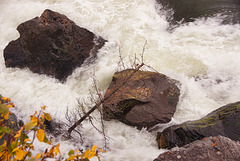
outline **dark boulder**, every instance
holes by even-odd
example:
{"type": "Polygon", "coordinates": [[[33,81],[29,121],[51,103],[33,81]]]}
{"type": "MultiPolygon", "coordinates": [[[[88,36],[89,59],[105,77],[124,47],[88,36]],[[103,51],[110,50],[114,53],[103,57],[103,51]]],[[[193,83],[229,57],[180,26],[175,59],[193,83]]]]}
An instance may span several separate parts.
{"type": "Polygon", "coordinates": [[[222,135],[236,141],[240,141],[240,102],[236,102],[236,103],[229,104],[218,109],[212,112],[203,118],[199,120],[186,122],[179,125],[175,125],[167,128],[162,132],[158,133],[157,139],[159,148],[172,148],[176,146],[180,147],[190,143],[196,140],[199,140],[204,138],[205,137],[222,135]]]}
{"type": "Polygon", "coordinates": [[[113,77],[110,85],[106,92],[105,97],[112,93],[113,91],[125,81],[126,81],[120,89],[115,93],[103,104],[103,116],[105,120],[116,119],[121,121],[127,124],[132,126],[136,126],[139,128],[145,127],[149,128],[159,123],[166,123],[170,121],[176,109],[178,103],[180,91],[176,85],[176,81],[172,80],[165,75],[153,72],[145,71],[138,71],[128,80],[125,79],[134,71],[129,69],[119,72],[115,73],[113,77]]]}
{"type": "Polygon", "coordinates": [[[95,57],[98,50],[104,45],[105,41],[104,39],[95,35],[91,32],[86,29],[80,27],[76,25],[73,21],[69,20],[66,16],[52,11],[48,9],[43,12],[41,16],[25,22],[16,27],[20,34],[20,37],[16,40],[10,42],[4,50],[4,54],[5,62],[6,67],[17,67],[21,68],[28,67],[32,71],[36,73],[45,74],[56,78],[63,81],[71,74],[76,67],[80,67],[86,59],[90,57],[90,56],[95,57]]]}
{"type": "Polygon", "coordinates": [[[172,149],[171,150],[161,154],[153,161],[178,161],[176,160],[183,161],[195,161],[193,160],[200,161],[239,161],[240,159],[240,152],[239,154],[240,148],[240,144],[228,138],[222,136],[218,136],[216,137],[210,137],[199,140],[192,143],[184,146],[180,148],[177,147],[172,149]]]}
{"type": "Polygon", "coordinates": [[[175,25],[181,22],[185,23],[186,22],[192,22],[196,20],[198,18],[203,18],[212,17],[217,15],[221,15],[222,17],[222,23],[225,24],[239,24],[240,22],[240,1],[238,0],[156,0],[157,2],[163,6],[162,10],[166,10],[173,12],[167,16],[167,20],[172,24],[170,25],[175,25]]]}

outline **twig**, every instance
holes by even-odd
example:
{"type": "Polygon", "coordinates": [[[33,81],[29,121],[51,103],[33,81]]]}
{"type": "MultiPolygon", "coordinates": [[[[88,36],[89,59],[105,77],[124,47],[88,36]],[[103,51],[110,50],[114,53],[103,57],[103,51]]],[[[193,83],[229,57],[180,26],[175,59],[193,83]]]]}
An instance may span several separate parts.
{"type": "Polygon", "coordinates": [[[108,100],[111,96],[119,90],[119,88],[120,88],[136,73],[143,65],[144,67],[144,63],[141,64],[136,68],[134,70],[127,78],[125,81],[124,80],[120,86],[119,86],[111,93],[99,102],[93,107],[82,117],[76,122],[75,122],[73,126],[71,126],[68,130],[68,134],[70,135],[73,130],[79,125],[80,125],[83,120],[84,120],[95,110],[103,103],[108,100]]]}

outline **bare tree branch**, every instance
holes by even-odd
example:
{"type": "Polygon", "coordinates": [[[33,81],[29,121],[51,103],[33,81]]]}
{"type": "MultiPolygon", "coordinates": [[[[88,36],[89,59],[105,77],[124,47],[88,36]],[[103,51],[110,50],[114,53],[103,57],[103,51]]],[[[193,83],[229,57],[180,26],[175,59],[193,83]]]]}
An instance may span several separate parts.
{"type": "Polygon", "coordinates": [[[115,93],[131,78],[143,65],[144,67],[144,63],[142,62],[139,66],[135,68],[133,72],[128,76],[126,80],[121,83],[115,90],[103,99],[101,99],[97,104],[96,102],[95,106],[90,109],[87,113],[71,126],[68,130],[68,134],[70,135],[73,130],[79,125],[80,125],[82,121],[86,119],[91,113],[97,109],[100,105],[106,101],[115,93]]]}

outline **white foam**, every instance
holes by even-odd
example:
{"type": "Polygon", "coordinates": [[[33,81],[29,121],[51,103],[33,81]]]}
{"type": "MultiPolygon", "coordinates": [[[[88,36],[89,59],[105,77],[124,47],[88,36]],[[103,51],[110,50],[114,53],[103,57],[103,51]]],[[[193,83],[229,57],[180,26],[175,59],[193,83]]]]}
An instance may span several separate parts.
{"type": "MultiPolygon", "coordinates": [[[[117,63],[119,59],[119,48],[121,52],[126,66],[130,66],[132,60],[134,59],[135,53],[139,54],[142,53],[144,43],[147,41],[147,45],[144,52],[144,62],[158,71],[163,73],[181,82],[181,97],[177,111],[174,116],[174,121],[179,123],[188,120],[198,119],[222,105],[240,100],[240,72],[239,67],[240,53],[240,27],[237,25],[220,25],[217,18],[213,18],[205,20],[199,20],[196,22],[181,26],[171,33],[166,31],[168,24],[165,18],[164,14],[159,16],[153,0],[135,0],[131,1],[123,0],[104,0],[100,2],[97,0],[41,0],[36,1],[30,0],[3,0],[0,5],[0,11],[1,15],[0,20],[0,56],[0,94],[11,98],[17,106],[15,110],[20,118],[26,121],[29,119],[26,115],[33,114],[35,110],[39,110],[40,106],[44,105],[48,106],[46,111],[58,119],[65,120],[65,116],[66,106],[73,110],[77,105],[77,99],[84,99],[89,106],[93,104],[89,99],[89,91],[92,87],[92,76],[94,72],[98,82],[98,86],[102,94],[106,90],[111,80],[112,75],[118,68],[117,63]],[[108,40],[108,41],[98,54],[98,59],[91,65],[86,65],[81,68],[77,68],[71,76],[69,76],[66,83],[62,84],[53,78],[42,75],[34,74],[27,69],[6,69],[4,63],[3,50],[10,40],[17,39],[19,35],[16,28],[20,23],[40,15],[46,7],[66,15],[78,25],[86,28],[108,40]]],[[[163,151],[159,151],[155,142],[155,135],[144,130],[140,131],[134,128],[115,121],[105,122],[106,126],[106,132],[110,139],[108,140],[110,151],[102,155],[102,160],[117,161],[153,160],[163,151]]],[[[88,144],[97,144],[99,147],[104,146],[101,135],[92,129],[91,125],[84,125],[83,134],[87,141],[92,141],[88,144]]],[[[62,152],[78,146],[70,146],[68,142],[61,141],[61,146],[62,152]]],[[[96,122],[98,126],[102,125],[96,122]]],[[[94,115],[98,118],[98,114],[94,115]]],[[[84,143],[84,146],[89,143],[84,143]]]]}

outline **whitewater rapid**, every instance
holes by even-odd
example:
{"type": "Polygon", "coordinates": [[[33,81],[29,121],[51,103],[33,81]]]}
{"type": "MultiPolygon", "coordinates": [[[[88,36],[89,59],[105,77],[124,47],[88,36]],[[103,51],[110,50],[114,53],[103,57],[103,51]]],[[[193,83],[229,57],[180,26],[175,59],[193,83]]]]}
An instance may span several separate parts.
{"type": "MultiPolygon", "coordinates": [[[[92,104],[89,89],[93,89],[93,76],[97,80],[100,91],[103,95],[111,81],[113,73],[120,69],[118,65],[120,52],[126,66],[130,67],[133,62],[135,55],[139,56],[142,52],[145,42],[147,42],[144,52],[144,62],[160,72],[181,82],[181,97],[176,112],[171,123],[180,123],[189,120],[199,119],[220,106],[240,100],[240,25],[220,25],[220,20],[216,17],[205,20],[200,19],[194,22],[180,26],[171,32],[167,31],[169,23],[165,19],[165,12],[159,12],[157,8],[162,7],[155,4],[153,0],[104,0],[100,1],[96,0],[1,0],[0,9],[0,94],[11,98],[16,105],[14,112],[25,122],[29,120],[29,116],[40,109],[40,106],[47,105],[47,111],[57,120],[65,121],[66,109],[74,110],[78,104],[78,100],[83,101],[91,108],[92,104]],[[18,69],[6,68],[4,64],[3,51],[9,42],[18,38],[19,34],[16,29],[19,24],[40,15],[47,8],[65,15],[79,25],[108,40],[104,47],[99,51],[97,60],[92,64],[77,68],[64,84],[48,76],[35,74],[27,69],[18,69]]],[[[108,137],[108,152],[101,155],[102,161],[134,161],[138,160],[151,161],[164,151],[158,149],[155,140],[155,132],[149,133],[144,129],[140,131],[116,121],[105,121],[105,131],[108,137]]],[[[85,124],[82,131],[85,141],[84,145],[70,143],[59,139],[61,144],[60,148],[64,153],[72,148],[83,148],[94,144],[103,147],[104,143],[102,135],[93,129],[91,125],[85,124]]],[[[100,127],[99,114],[95,113],[95,124],[100,127]]],[[[40,143],[36,143],[37,149],[45,148],[40,143]]],[[[146,66],[144,70],[150,70],[146,66]]]]}

